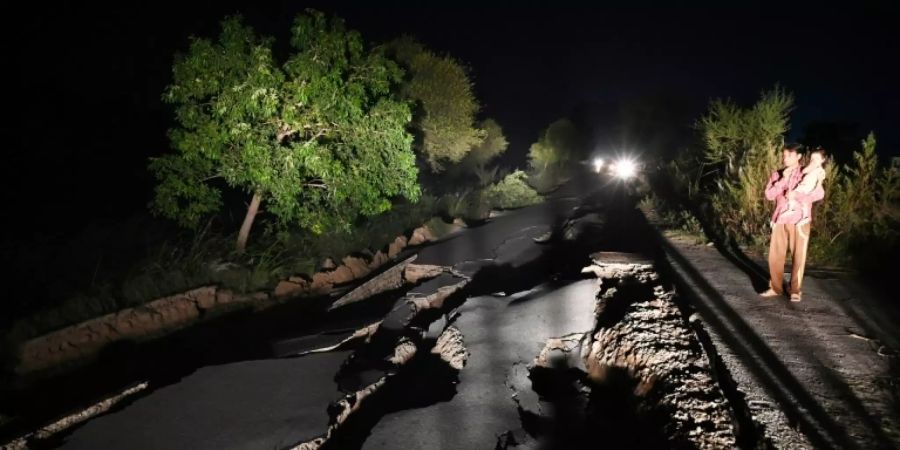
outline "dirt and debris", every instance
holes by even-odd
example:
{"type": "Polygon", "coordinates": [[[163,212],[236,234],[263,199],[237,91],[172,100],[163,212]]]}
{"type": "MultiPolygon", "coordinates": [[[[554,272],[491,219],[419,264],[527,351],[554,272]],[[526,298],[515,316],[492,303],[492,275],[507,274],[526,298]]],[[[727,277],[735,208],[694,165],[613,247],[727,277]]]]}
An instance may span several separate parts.
{"type": "Polygon", "coordinates": [[[650,263],[620,261],[604,263],[603,258],[595,258],[594,264],[584,272],[599,274],[601,287],[596,302],[594,331],[550,338],[528,368],[528,377],[540,400],[537,405],[524,403],[516,391],[514,395],[525,431],[540,442],[539,448],[581,448],[579,442],[594,440],[590,437],[601,429],[606,443],[635,448],[693,448],[708,449],[735,448],[737,444],[732,415],[725,397],[712,377],[710,365],[695,336],[674,301],[674,292],[664,287],[650,263]],[[636,434],[636,430],[654,430],[636,434]]]}
{"type": "Polygon", "coordinates": [[[439,337],[431,352],[437,355],[451,367],[457,370],[462,370],[466,363],[468,357],[468,353],[465,347],[464,338],[461,332],[455,326],[448,326],[445,330],[439,337]]]}
{"type": "Polygon", "coordinates": [[[447,270],[444,266],[423,264],[408,264],[403,273],[405,281],[408,283],[415,284],[423,280],[436,277],[443,273],[447,270]]]}

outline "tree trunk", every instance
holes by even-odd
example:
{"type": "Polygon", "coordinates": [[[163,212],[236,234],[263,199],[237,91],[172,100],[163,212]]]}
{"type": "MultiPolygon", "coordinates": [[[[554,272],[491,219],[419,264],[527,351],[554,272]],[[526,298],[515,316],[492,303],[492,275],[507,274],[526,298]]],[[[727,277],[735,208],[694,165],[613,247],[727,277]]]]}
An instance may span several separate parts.
{"type": "Polygon", "coordinates": [[[261,200],[261,195],[255,191],[250,204],[248,207],[246,215],[239,232],[237,239],[237,251],[240,253],[244,253],[250,231],[259,207],[261,200]]]}

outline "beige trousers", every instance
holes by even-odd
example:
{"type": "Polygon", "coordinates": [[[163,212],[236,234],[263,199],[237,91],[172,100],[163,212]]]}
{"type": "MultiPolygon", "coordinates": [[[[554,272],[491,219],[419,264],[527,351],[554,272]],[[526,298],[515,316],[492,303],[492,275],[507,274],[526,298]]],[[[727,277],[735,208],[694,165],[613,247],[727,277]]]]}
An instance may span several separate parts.
{"type": "Polygon", "coordinates": [[[791,252],[792,258],[790,289],[791,294],[800,294],[806,261],[810,230],[810,222],[798,224],[773,224],[768,259],[770,275],[770,288],[779,294],[783,294],[783,276],[787,250],[791,252]]]}

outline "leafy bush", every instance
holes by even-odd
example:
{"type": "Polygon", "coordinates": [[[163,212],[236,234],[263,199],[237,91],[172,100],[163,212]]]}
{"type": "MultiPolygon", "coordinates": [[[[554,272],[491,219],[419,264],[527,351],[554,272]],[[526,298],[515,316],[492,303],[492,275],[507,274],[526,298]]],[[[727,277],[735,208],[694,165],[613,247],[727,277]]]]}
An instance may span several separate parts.
{"type": "MultiPolygon", "coordinates": [[[[764,198],[765,185],[771,172],[782,166],[780,157],[784,133],[789,129],[788,116],[793,104],[792,95],[777,87],[764,93],[756,104],[749,108],[743,108],[729,101],[713,100],[707,114],[698,121],[697,127],[703,138],[703,146],[687,153],[666,168],[669,185],[681,195],[682,201],[693,204],[716,234],[740,246],[748,246],[762,253],[766,252],[770,233],[768,225],[774,204],[764,198]]],[[[850,165],[826,165],[825,198],[815,204],[809,258],[813,263],[830,266],[881,267],[896,253],[900,236],[900,205],[900,177],[894,169],[878,167],[875,136],[870,134],[850,165]]]]}
{"type": "Polygon", "coordinates": [[[705,235],[701,224],[697,218],[688,210],[684,208],[677,208],[658,197],[655,193],[651,192],[643,197],[640,201],[638,207],[645,211],[651,211],[655,213],[661,225],[669,229],[677,230],[703,240],[705,240],[705,235]]]}
{"type": "Polygon", "coordinates": [[[458,217],[468,221],[479,221],[487,218],[491,208],[483,189],[468,189],[460,192],[450,193],[442,197],[441,208],[445,215],[454,218],[458,217]]]}
{"type": "Polygon", "coordinates": [[[876,143],[875,136],[871,133],[862,143],[862,151],[854,152],[852,165],[835,166],[831,165],[826,166],[825,198],[814,207],[814,223],[810,245],[810,258],[817,261],[829,261],[842,265],[865,266],[869,263],[886,259],[896,250],[900,234],[900,176],[890,168],[879,168],[875,151],[876,143]]]}
{"type": "Polygon", "coordinates": [[[473,146],[471,150],[462,161],[460,165],[466,168],[483,168],[489,163],[505,152],[508,147],[508,141],[505,136],[501,127],[494,119],[488,118],[483,121],[479,124],[479,128],[484,134],[484,139],[480,144],[473,146]]]}
{"type": "Polygon", "coordinates": [[[581,137],[575,125],[567,119],[560,119],[549,125],[537,142],[531,145],[528,156],[530,168],[529,183],[539,192],[546,192],[553,189],[565,181],[565,176],[572,163],[576,162],[577,156],[581,148],[581,137]]]}
{"type": "Polygon", "coordinates": [[[538,194],[527,182],[528,175],[520,169],[507,175],[504,179],[488,188],[485,193],[488,202],[493,208],[508,209],[518,208],[535,204],[540,202],[541,198],[538,194]]]}
{"type": "Polygon", "coordinates": [[[765,186],[772,171],[779,167],[784,133],[789,129],[788,116],[793,107],[793,96],[777,87],[771,91],[763,93],[759,101],[751,108],[743,109],[731,102],[716,100],[711,103],[709,113],[698,121],[698,128],[702,134],[705,146],[700,158],[701,182],[706,188],[716,222],[726,230],[729,236],[741,244],[759,244],[768,241],[772,205],[764,197],[765,186]]]}
{"type": "Polygon", "coordinates": [[[486,187],[494,183],[503,178],[499,165],[491,168],[487,168],[483,166],[477,166],[472,171],[478,181],[478,187],[486,187]]]}

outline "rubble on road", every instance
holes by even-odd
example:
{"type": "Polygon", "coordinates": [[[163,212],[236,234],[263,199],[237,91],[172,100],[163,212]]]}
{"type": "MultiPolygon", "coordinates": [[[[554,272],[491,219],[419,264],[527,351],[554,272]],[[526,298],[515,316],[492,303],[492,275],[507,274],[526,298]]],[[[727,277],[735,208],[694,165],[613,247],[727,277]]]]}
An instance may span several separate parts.
{"type": "Polygon", "coordinates": [[[549,339],[541,351],[527,368],[532,387],[542,398],[536,410],[517,400],[523,416],[531,419],[536,434],[575,433],[601,425],[609,414],[633,415],[638,423],[657,425],[661,434],[655,442],[652,437],[622,441],[651,447],[662,446],[708,449],[736,448],[737,439],[732,412],[726,399],[713,376],[709,361],[675,302],[675,291],[664,287],[651,262],[633,255],[609,253],[593,255],[594,264],[582,271],[599,276],[600,288],[595,307],[595,325],[593,331],[549,339]],[[621,409],[630,405],[631,411],[606,412],[604,408],[621,409]],[[544,409],[553,410],[556,417],[548,417],[544,409]],[[559,415],[567,418],[565,426],[560,425],[559,415]]]}

